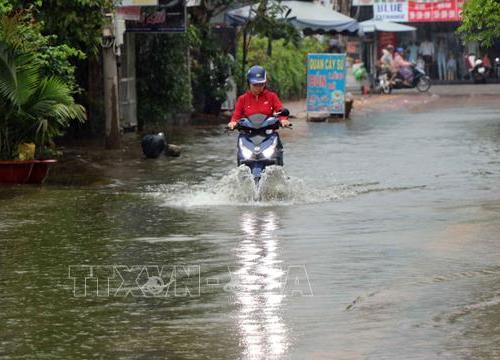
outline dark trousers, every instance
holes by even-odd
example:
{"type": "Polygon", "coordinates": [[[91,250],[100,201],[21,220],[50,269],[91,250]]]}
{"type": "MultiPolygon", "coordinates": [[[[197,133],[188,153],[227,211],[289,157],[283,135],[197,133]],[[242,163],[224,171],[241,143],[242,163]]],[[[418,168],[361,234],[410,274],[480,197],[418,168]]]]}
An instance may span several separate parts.
{"type": "Polygon", "coordinates": [[[425,63],[425,69],[426,75],[431,76],[431,71],[432,67],[433,59],[431,55],[423,55],[423,59],[425,63]]]}

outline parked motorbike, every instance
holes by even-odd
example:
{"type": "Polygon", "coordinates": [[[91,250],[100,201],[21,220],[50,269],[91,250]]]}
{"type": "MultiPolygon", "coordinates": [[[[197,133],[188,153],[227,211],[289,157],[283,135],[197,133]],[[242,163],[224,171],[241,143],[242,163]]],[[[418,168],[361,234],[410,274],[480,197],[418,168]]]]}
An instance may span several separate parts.
{"type": "Polygon", "coordinates": [[[399,75],[392,81],[391,81],[389,72],[381,72],[378,77],[377,89],[381,93],[390,94],[393,89],[403,89],[416,88],[420,92],[425,92],[429,90],[431,86],[431,81],[430,77],[426,75],[424,71],[414,64],[410,67],[413,73],[413,80],[407,85],[399,75]]]}
{"type": "Polygon", "coordinates": [[[484,65],[482,60],[480,59],[476,59],[474,63],[474,67],[471,70],[471,79],[472,79],[474,83],[486,83],[486,81],[488,74],[487,68],[484,65]]]}
{"type": "Polygon", "coordinates": [[[258,185],[266,167],[270,165],[276,165],[283,166],[283,147],[278,132],[281,124],[277,117],[280,116],[288,116],[289,112],[286,108],[270,117],[263,114],[255,114],[246,118],[240,119],[235,128],[239,133],[237,144],[237,162],[238,166],[243,164],[249,167],[256,185],[258,185]]]}

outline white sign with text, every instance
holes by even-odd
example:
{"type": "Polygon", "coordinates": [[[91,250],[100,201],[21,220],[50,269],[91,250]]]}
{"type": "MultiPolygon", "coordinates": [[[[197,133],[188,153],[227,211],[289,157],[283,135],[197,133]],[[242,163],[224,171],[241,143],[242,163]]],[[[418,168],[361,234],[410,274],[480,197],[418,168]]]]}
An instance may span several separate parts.
{"type": "Polygon", "coordinates": [[[399,22],[408,22],[408,0],[374,0],[373,8],[374,12],[374,19],[377,20],[399,22]]]}

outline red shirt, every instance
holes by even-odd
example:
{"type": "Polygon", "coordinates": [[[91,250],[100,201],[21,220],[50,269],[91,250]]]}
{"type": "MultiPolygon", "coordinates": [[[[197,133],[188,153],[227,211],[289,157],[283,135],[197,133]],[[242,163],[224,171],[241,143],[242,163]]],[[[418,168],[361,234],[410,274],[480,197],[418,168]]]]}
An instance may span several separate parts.
{"type": "MultiPolygon", "coordinates": [[[[254,95],[249,91],[239,97],[238,98],[236,103],[234,112],[230,121],[236,123],[241,119],[255,114],[264,114],[268,116],[272,116],[274,112],[281,110],[283,106],[277,94],[265,88],[260,95],[254,95]]],[[[286,119],[286,117],[280,117],[280,120],[286,119]]]]}

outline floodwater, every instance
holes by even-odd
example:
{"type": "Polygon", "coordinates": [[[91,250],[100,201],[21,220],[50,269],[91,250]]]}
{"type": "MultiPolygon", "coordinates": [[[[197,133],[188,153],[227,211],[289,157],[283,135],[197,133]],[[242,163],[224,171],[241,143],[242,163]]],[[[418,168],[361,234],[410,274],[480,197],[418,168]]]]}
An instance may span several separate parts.
{"type": "Polygon", "coordinates": [[[184,152],[180,159],[136,160],[124,170],[117,167],[112,185],[78,186],[48,184],[43,187],[0,187],[0,358],[79,359],[488,359],[500,358],[500,115],[495,99],[474,105],[459,96],[411,111],[402,110],[365,116],[338,123],[296,123],[294,131],[282,131],[286,150],[284,172],[272,168],[262,190],[261,201],[253,201],[254,190],[245,169],[235,169],[235,136],[224,135],[221,126],[193,129],[185,137],[184,152]]]}

